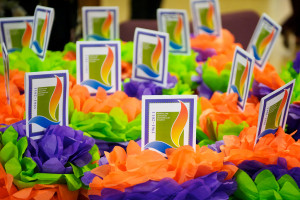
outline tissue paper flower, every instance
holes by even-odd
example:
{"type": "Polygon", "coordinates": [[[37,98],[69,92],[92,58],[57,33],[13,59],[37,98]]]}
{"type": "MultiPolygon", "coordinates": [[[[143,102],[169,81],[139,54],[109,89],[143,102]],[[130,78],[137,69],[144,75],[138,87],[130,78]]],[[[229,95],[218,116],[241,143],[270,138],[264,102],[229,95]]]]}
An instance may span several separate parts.
{"type": "Polygon", "coordinates": [[[30,199],[41,200],[48,199],[59,200],[63,199],[70,200],[77,199],[79,195],[79,190],[75,191],[69,191],[66,185],[59,184],[51,185],[44,185],[38,184],[33,186],[33,187],[21,189],[22,190],[18,190],[13,183],[13,177],[11,174],[7,174],[4,169],[0,162],[0,199],[25,200],[32,200],[30,199]]]}
{"type": "Polygon", "coordinates": [[[148,149],[142,151],[138,144],[133,141],[130,141],[127,147],[127,154],[122,147],[115,147],[111,153],[105,153],[107,159],[109,164],[100,166],[92,170],[91,172],[96,175],[90,185],[89,195],[100,195],[104,188],[117,189],[115,190],[125,191],[125,189],[135,185],[144,183],[150,180],[155,181],[160,181],[165,178],[171,178],[179,184],[207,175],[216,171],[225,171],[228,173],[226,180],[231,179],[237,169],[234,165],[227,165],[223,163],[223,154],[215,152],[208,148],[196,146],[196,151],[190,146],[183,146],[176,149],[167,149],[166,153],[167,157],[166,158],[157,152],[148,149]]]}
{"type": "Polygon", "coordinates": [[[296,183],[291,176],[287,175],[283,175],[280,179],[277,180],[272,172],[268,170],[264,170],[259,173],[253,181],[248,174],[241,170],[239,170],[235,175],[238,186],[236,191],[233,196],[233,198],[241,199],[245,200],[262,199],[293,199],[295,200],[300,198],[300,192],[299,188],[296,183]]]}
{"type": "MultiPolygon", "coordinates": [[[[140,100],[141,100],[143,95],[162,95],[163,91],[163,87],[156,85],[155,82],[147,81],[149,82],[143,82],[131,80],[125,80],[124,85],[124,92],[130,97],[134,97],[140,100]]],[[[169,89],[174,88],[177,82],[177,78],[175,76],[171,76],[169,72],[167,78],[167,85],[165,89],[169,89]]]]}
{"type": "Polygon", "coordinates": [[[300,158],[299,154],[300,148],[300,141],[295,141],[291,135],[284,133],[283,129],[280,126],[275,134],[269,134],[264,136],[259,139],[258,143],[254,147],[254,143],[256,135],[257,128],[255,127],[246,128],[241,132],[239,136],[227,136],[229,135],[223,137],[224,143],[220,148],[225,155],[225,160],[233,163],[237,165],[246,160],[256,160],[262,163],[267,165],[272,164],[276,164],[279,157],[285,158],[287,163],[287,168],[289,169],[300,166],[300,158]]]}
{"type": "Polygon", "coordinates": [[[104,113],[86,113],[75,111],[74,112],[70,121],[70,126],[76,130],[80,130],[87,133],[97,140],[102,140],[108,142],[122,142],[139,139],[141,136],[141,121],[140,116],[131,121],[129,121],[127,116],[121,108],[115,107],[108,113],[110,114],[104,113]]]}
{"type": "Polygon", "coordinates": [[[254,79],[252,89],[251,95],[252,94],[258,98],[259,100],[266,95],[275,90],[283,86],[285,83],[280,77],[278,73],[276,71],[275,67],[268,63],[264,66],[266,67],[261,71],[256,67],[255,66],[253,71],[254,77],[254,79]]]}
{"type": "Polygon", "coordinates": [[[115,92],[114,94],[108,95],[104,89],[99,87],[95,97],[91,97],[86,87],[85,86],[75,85],[70,91],[70,95],[73,101],[74,106],[75,110],[85,112],[83,113],[96,112],[100,112],[109,113],[113,107],[120,107],[124,112],[127,116],[129,121],[134,120],[141,112],[141,102],[137,99],[132,97],[128,97],[124,92],[120,91],[115,92]]]}
{"type": "Polygon", "coordinates": [[[237,185],[235,181],[231,179],[229,180],[225,180],[226,176],[227,176],[226,172],[213,172],[211,174],[193,179],[181,184],[179,184],[171,178],[165,178],[159,181],[152,181],[152,180],[126,188],[124,192],[115,189],[105,188],[101,191],[101,196],[95,195],[91,195],[88,197],[92,200],[101,199],[105,200],[112,199],[118,200],[127,199],[176,199],[185,200],[193,199],[198,200],[221,199],[228,199],[230,195],[232,195],[236,189],[237,185]]]}
{"type": "Polygon", "coordinates": [[[216,52],[216,54],[220,54],[227,50],[227,49],[231,47],[232,44],[234,44],[234,37],[228,30],[224,29],[222,29],[222,37],[218,37],[213,35],[204,34],[200,34],[195,37],[192,37],[191,40],[191,45],[192,49],[200,49],[204,50],[209,49],[214,49],[216,52]]]}
{"type": "Polygon", "coordinates": [[[9,125],[18,121],[22,120],[24,115],[25,109],[25,96],[20,94],[18,87],[17,87],[11,79],[10,84],[10,104],[8,104],[6,96],[4,78],[3,76],[0,76],[0,105],[1,109],[0,116],[0,124],[4,124],[9,125]]]}
{"type": "Polygon", "coordinates": [[[52,135],[52,139],[48,142],[44,142],[42,137],[38,142],[34,142],[29,138],[29,145],[25,130],[25,121],[21,121],[6,128],[0,128],[1,140],[1,144],[3,147],[0,151],[0,162],[5,169],[6,173],[13,175],[14,179],[14,184],[20,189],[33,187],[37,184],[46,184],[46,185],[60,183],[67,184],[69,190],[74,191],[79,189],[83,186],[80,178],[84,173],[85,171],[89,171],[99,165],[96,163],[100,158],[97,147],[95,145],[92,147],[89,141],[93,138],[86,139],[87,135],[81,137],[85,139],[80,139],[80,134],[66,130],[64,127],[56,126],[56,128],[51,127],[48,131],[55,131],[55,133],[48,133],[48,137],[52,135]],[[55,147],[55,142],[53,138],[56,138],[59,145],[55,147]],[[41,173],[40,170],[41,170],[53,173],[41,173]],[[43,147],[37,146],[41,143],[44,143],[43,147]],[[75,149],[75,155],[71,154],[75,149]],[[88,152],[91,156],[86,155],[88,150],[88,152]],[[54,149],[50,147],[54,144],[54,149]],[[52,162],[56,159],[60,161],[52,162]],[[69,174],[59,174],[65,172],[69,174]],[[58,136],[54,136],[57,132],[58,136]],[[91,161],[87,164],[87,160],[91,161]],[[65,171],[61,169],[65,167],[65,171]],[[60,166],[65,163],[65,166],[60,166]],[[52,141],[51,145],[48,144],[52,141]],[[77,149],[83,147],[83,149],[77,149]]]}
{"type": "Polygon", "coordinates": [[[244,112],[240,110],[237,105],[238,97],[236,93],[229,94],[225,93],[221,94],[222,93],[215,92],[210,100],[203,97],[200,98],[199,103],[200,114],[199,119],[199,125],[203,132],[207,135],[208,139],[216,141],[217,140],[222,140],[224,135],[238,135],[242,131],[244,127],[253,126],[257,124],[258,118],[259,107],[259,103],[251,103],[247,102],[244,112]]]}

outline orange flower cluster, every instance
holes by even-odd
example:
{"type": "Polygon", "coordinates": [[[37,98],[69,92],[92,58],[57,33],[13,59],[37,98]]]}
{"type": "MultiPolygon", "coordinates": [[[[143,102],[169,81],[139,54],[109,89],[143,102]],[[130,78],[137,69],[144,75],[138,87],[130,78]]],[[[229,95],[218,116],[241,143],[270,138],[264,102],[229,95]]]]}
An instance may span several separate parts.
{"type": "Polygon", "coordinates": [[[239,136],[224,136],[224,141],[225,145],[221,146],[221,150],[225,155],[225,160],[233,163],[237,165],[246,160],[256,160],[265,164],[276,164],[279,157],[285,158],[289,169],[300,166],[300,141],[296,141],[291,137],[293,135],[285,134],[283,129],[280,126],[275,135],[273,134],[269,134],[259,139],[258,143],[254,146],[257,128],[255,127],[246,128],[241,132],[239,136]]]}
{"type": "Polygon", "coordinates": [[[73,100],[74,106],[76,110],[81,111],[85,113],[94,112],[102,112],[109,113],[113,107],[120,107],[124,112],[127,116],[129,121],[134,120],[141,112],[141,101],[137,99],[132,97],[128,97],[124,92],[118,91],[111,95],[107,95],[106,91],[102,88],[98,88],[98,90],[95,97],[91,97],[86,87],[78,85],[74,85],[74,86],[70,91],[70,95],[73,100]]]}
{"type": "Polygon", "coordinates": [[[103,188],[111,188],[123,191],[128,187],[145,182],[149,180],[159,181],[167,177],[172,178],[180,184],[186,181],[218,171],[224,171],[228,172],[227,179],[231,179],[237,170],[237,167],[233,165],[224,165],[223,161],[224,157],[224,153],[218,153],[206,147],[202,147],[196,146],[196,151],[190,146],[183,146],[176,149],[167,149],[167,159],[159,153],[148,149],[142,151],[138,144],[133,141],[130,141],[127,148],[127,154],[124,149],[118,146],[110,153],[105,152],[109,164],[101,166],[92,170],[91,172],[103,178],[95,177],[90,185],[89,195],[100,195],[103,188]]]}
{"type": "Polygon", "coordinates": [[[248,102],[246,104],[245,110],[241,111],[237,106],[238,96],[236,93],[231,93],[231,94],[215,92],[210,100],[203,97],[200,98],[200,104],[202,112],[199,118],[199,123],[201,127],[205,134],[209,136],[209,121],[216,122],[218,129],[218,125],[223,124],[226,120],[230,120],[236,124],[240,124],[244,121],[250,126],[254,126],[258,123],[259,103],[251,98],[252,103],[248,102]]]}

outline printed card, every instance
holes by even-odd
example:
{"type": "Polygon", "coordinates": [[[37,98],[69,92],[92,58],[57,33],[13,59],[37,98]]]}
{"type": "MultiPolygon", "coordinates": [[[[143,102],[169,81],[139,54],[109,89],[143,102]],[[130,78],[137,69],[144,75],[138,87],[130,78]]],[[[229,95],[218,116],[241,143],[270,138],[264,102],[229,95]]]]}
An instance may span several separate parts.
{"type": "Polygon", "coordinates": [[[76,43],[77,47],[77,84],[80,84],[86,86],[91,94],[94,95],[96,94],[98,87],[101,87],[107,91],[107,93],[113,93],[116,91],[121,89],[121,58],[120,41],[81,41],[76,43]]]}
{"type": "Polygon", "coordinates": [[[82,7],[82,20],[83,38],[86,40],[98,41],[107,40],[114,40],[119,38],[119,20],[118,22],[119,15],[119,11],[118,7],[108,7],[94,6],[92,7],[82,7]]]}
{"type": "Polygon", "coordinates": [[[194,34],[196,35],[204,33],[221,37],[221,32],[222,28],[220,12],[219,5],[219,1],[217,0],[190,0],[192,14],[193,22],[194,34]]]}
{"type": "Polygon", "coordinates": [[[47,50],[53,23],[54,17],[54,9],[52,8],[41,6],[37,6],[35,10],[34,17],[34,23],[32,35],[30,44],[30,48],[37,54],[40,59],[44,60],[45,56],[47,50]]]}
{"type": "Polygon", "coordinates": [[[1,42],[5,44],[8,52],[9,53],[16,51],[20,51],[23,47],[29,47],[30,42],[32,33],[33,19],[33,17],[10,17],[8,18],[0,18],[0,36],[1,42]]]}
{"type": "Polygon", "coordinates": [[[185,10],[173,9],[158,9],[157,12],[158,29],[159,31],[169,33],[169,41],[170,39],[169,48],[169,52],[176,54],[184,54],[189,55],[190,53],[190,39],[189,22],[187,16],[187,14],[185,10]]]}
{"type": "Polygon", "coordinates": [[[68,125],[68,108],[69,86],[69,75],[67,70],[59,70],[61,71],[39,72],[31,72],[25,74],[25,87],[26,109],[26,132],[27,136],[33,139],[38,139],[42,137],[45,129],[51,125],[68,125]]]}
{"type": "Polygon", "coordinates": [[[281,26],[272,20],[268,15],[264,14],[263,14],[260,19],[257,25],[252,37],[248,46],[247,51],[254,56],[255,60],[255,64],[257,65],[259,69],[263,70],[264,67],[267,61],[274,46],[275,42],[280,34],[281,30],[281,26]]]}
{"type": "Polygon", "coordinates": [[[142,149],[153,149],[159,152],[164,154],[166,149],[171,148],[176,148],[185,145],[189,145],[195,148],[196,142],[196,115],[197,95],[144,95],[142,98],[142,139],[142,149]]]}
{"type": "Polygon", "coordinates": [[[293,80],[282,87],[276,90],[262,98],[260,102],[260,106],[258,122],[255,144],[258,142],[259,138],[271,133],[274,134],[277,130],[280,125],[283,129],[285,126],[287,117],[291,98],[293,91],[295,80],[293,80]]]}
{"type": "Polygon", "coordinates": [[[255,61],[252,55],[251,55],[241,48],[240,47],[236,47],[234,58],[232,64],[230,80],[228,86],[227,93],[237,93],[238,95],[238,107],[242,110],[244,110],[247,100],[250,86],[251,78],[252,76],[254,63],[255,61]]]}
{"type": "Polygon", "coordinates": [[[151,81],[165,88],[167,84],[168,61],[169,39],[169,35],[168,33],[149,30],[147,29],[136,28],[134,38],[134,49],[133,62],[132,79],[139,81],[151,81]]]}
{"type": "Polygon", "coordinates": [[[7,104],[10,105],[10,95],[9,78],[9,62],[8,53],[6,48],[5,43],[3,43],[1,44],[2,48],[2,55],[4,67],[4,72],[5,86],[5,90],[6,94],[7,104]]]}

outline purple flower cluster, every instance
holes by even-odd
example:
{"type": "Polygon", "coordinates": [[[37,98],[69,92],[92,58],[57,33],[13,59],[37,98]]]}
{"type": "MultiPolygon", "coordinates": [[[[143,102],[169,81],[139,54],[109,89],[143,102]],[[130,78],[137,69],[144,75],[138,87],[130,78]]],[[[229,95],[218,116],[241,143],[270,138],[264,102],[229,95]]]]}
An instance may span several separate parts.
{"type": "Polygon", "coordinates": [[[259,100],[270,93],[274,91],[273,90],[267,86],[263,84],[258,82],[255,79],[253,80],[252,91],[249,96],[252,94],[252,95],[256,96],[259,100]]]}
{"type": "Polygon", "coordinates": [[[196,71],[198,74],[198,76],[194,76],[192,77],[192,81],[197,83],[198,84],[197,91],[199,97],[204,97],[208,99],[210,99],[213,94],[213,92],[204,82],[202,78],[202,66],[198,66],[196,69],[196,71]]]}
{"type": "Polygon", "coordinates": [[[207,61],[208,58],[213,56],[217,54],[215,49],[211,48],[204,49],[198,48],[193,48],[194,51],[198,53],[196,59],[197,62],[203,62],[207,61]]]}
{"type": "Polygon", "coordinates": [[[183,184],[179,184],[174,180],[170,178],[165,178],[160,181],[150,181],[127,188],[126,188],[124,192],[115,189],[105,188],[101,191],[101,196],[91,195],[88,197],[92,200],[105,200],[112,199],[116,200],[127,199],[163,199],[186,200],[190,199],[201,200],[217,200],[228,199],[230,195],[232,195],[237,188],[237,183],[233,179],[229,180],[224,180],[227,176],[226,172],[215,172],[208,175],[187,181],[183,184]]]}
{"type": "MultiPolygon", "coordinates": [[[[131,80],[128,82],[124,83],[124,91],[127,95],[131,97],[135,97],[141,100],[143,95],[162,95],[162,91],[164,88],[155,84],[155,83],[150,81],[146,82],[142,82],[131,80]]],[[[167,85],[168,86],[164,89],[169,89],[174,87],[175,86],[177,82],[177,78],[175,76],[171,76],[168,72],[167,85]]]]}
{"type": "Polygon", "coordinates": [[[298,103],[294,103],[290,105],[287,120],[287,133],[294,133],[292,132],[297,131],[293,136],[294,139],[296,140],[300,139],[300,104],[298,103]]]}
{"type": "Polygon", "coordinates": [[[95,143],[94,139],[88,136],[84,136],[82,131],[75,130],[69,127],[65,126],[50,126],[44,131],[44,135],[41,139],[34,141],[30,137],[28,143],[28,147],[25,153],[25,156],[30,157],[36,162],[40,172],[47,173],[68,174],[73,172],[71,164],[81,167],[85,166],[92,160],[92,156],[89,152],[95,143]]]}

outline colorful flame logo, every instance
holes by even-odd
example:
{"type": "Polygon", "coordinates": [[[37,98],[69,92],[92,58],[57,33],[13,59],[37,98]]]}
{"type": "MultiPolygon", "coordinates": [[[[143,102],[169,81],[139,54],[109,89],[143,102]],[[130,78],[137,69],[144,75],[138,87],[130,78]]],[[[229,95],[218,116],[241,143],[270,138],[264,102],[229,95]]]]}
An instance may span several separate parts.
{"type": "Polygon", "coordinates": [[[107,45],[108,51],[108,53],[106,57],[104,62],[103,63],[101,68],[101,72],[100,74],[102,79],[106,85],[110,85],[108,80],[109,78],[109,74],[111,70],[114,59],[114,57],[112,49],[108,46],[107,45]]]}
{"type": "Polygon", "coordinates": [[[183,131],[188,119],[188,110],[184,103],[180,101],[179,101],[181,105],[181,108],[179,113],[171,129],[171,138],[174,144],[178,147],[180,146],[179,142],[181,134],[183,133],[183,131]]]}
{"type": "Polygon", "coordinates": [[[61,81],[58,76],[55,75],[57,82],[56,86],[49,103],[49,111],[50,115],[54,121],[58,121],[58,118],[57,120],[55,114],[58,107],[59,101],[61,97],[62,91],[62,85],[61,81]]]}
{"type": "Polygon", "coordinates": [[[178,19],[177,23],[175,27],[174,34],[174,38],[176,43],[179,44],[181,43],[181,34],[183,26],[183,21],[181,16],[180,15],[179,13],[178,15],[178,19]]]}
{"type": "Polygon", "coordinates": [[[242,97],[243,95],[244,85],[246,81],[248,74],[249,66],[249,62],[247,58],[246,65],[246,66],[241,77],[240,82],[239,93],[242,97]]]}
{"type": "Polygon", "coordinates": [[[278,127],[279,125],[280,117],[282,114],[283,109],[286,103],[288,96],[288,92],[285,88],[284,92],[284,96],[281,102],[276,115],[275,122],[275,126],[278,127]]]}
{"type": "Polygon", "coordinates": [[[25,22],[26,24],[26,28],[22,37],[22,47],[29,47],[31,37],[32,33],[32,29],[31,25],[27,22],[25,22]]]}
{"type": "Polygon", "coordinates": [[[158,71],[157,66],[160,56],[161,56],[162,48],[161,42],[159,37],[157,35],[157,44],[155,48],[152,53],[151,58],[151,64],[154,71],[155,72],[157,73],[158,71]]]}
{"type": "Polygon", "coordinates": [[[55,75],[56,81],[56,85],[49,102],[49,111],[50,117],[53,119],[49,119],[43,116],[36,116],[32,118],[28,121],[28,124],[32,124],[33,123],[37,124],[42,127],[45,128],[49,127],[51,125],[57,125],[61,122],[56,118],[55,114],[58,108],[58,106],[60,99],[62,95],[62,83],[58,76],[55,75]]]}
{"type": "Polygon", "coordinates": [[[108,11],[108,15],[104,22],[102,26],[102,33],[105,38],[109,38],[109,30],[113,20],[113,17],[110,11],[108,11]]]}
{"type": "Polygon", "coordinates": [[[207,13],[207,17],[206,21],[207,19],[207,24],[208,28],[213,29],[213,22],[214,8],[213,4],[210,2],[209,3],[209,9],[207,13]]]}
{"type": "Polygon", "coordinates": [[[45,35],[47,27],[48,19],[48,13],[46,13],[46,15],[43,26],[42,27],[40,35],[40,47],[43,47],[45,35]]]}
{"type": "Polygon", "coordinates": [[[103,80],[104,84],[100,82],[97,80],[92,79],[86,80],[81,83],[81,85],[86,85],[96,90],[99,88],[97,87],[101,87],[107,91],[111,89],[112,87],[110,83],[109,82],[109,75],[113,64],[114,58],[114,54],[112,49],[108,46],[107,45],[108,51],[108,53],[101,67],[100,72],[101,79],[103,80]]]}
{"type": "Polygon", "coordinates": [[[274,28],[271,33],[266,37],[262,40],[259,46],[258,51],[258,52],[261,57],[265,49],[272,40],[274,36],[274,28]]]}

